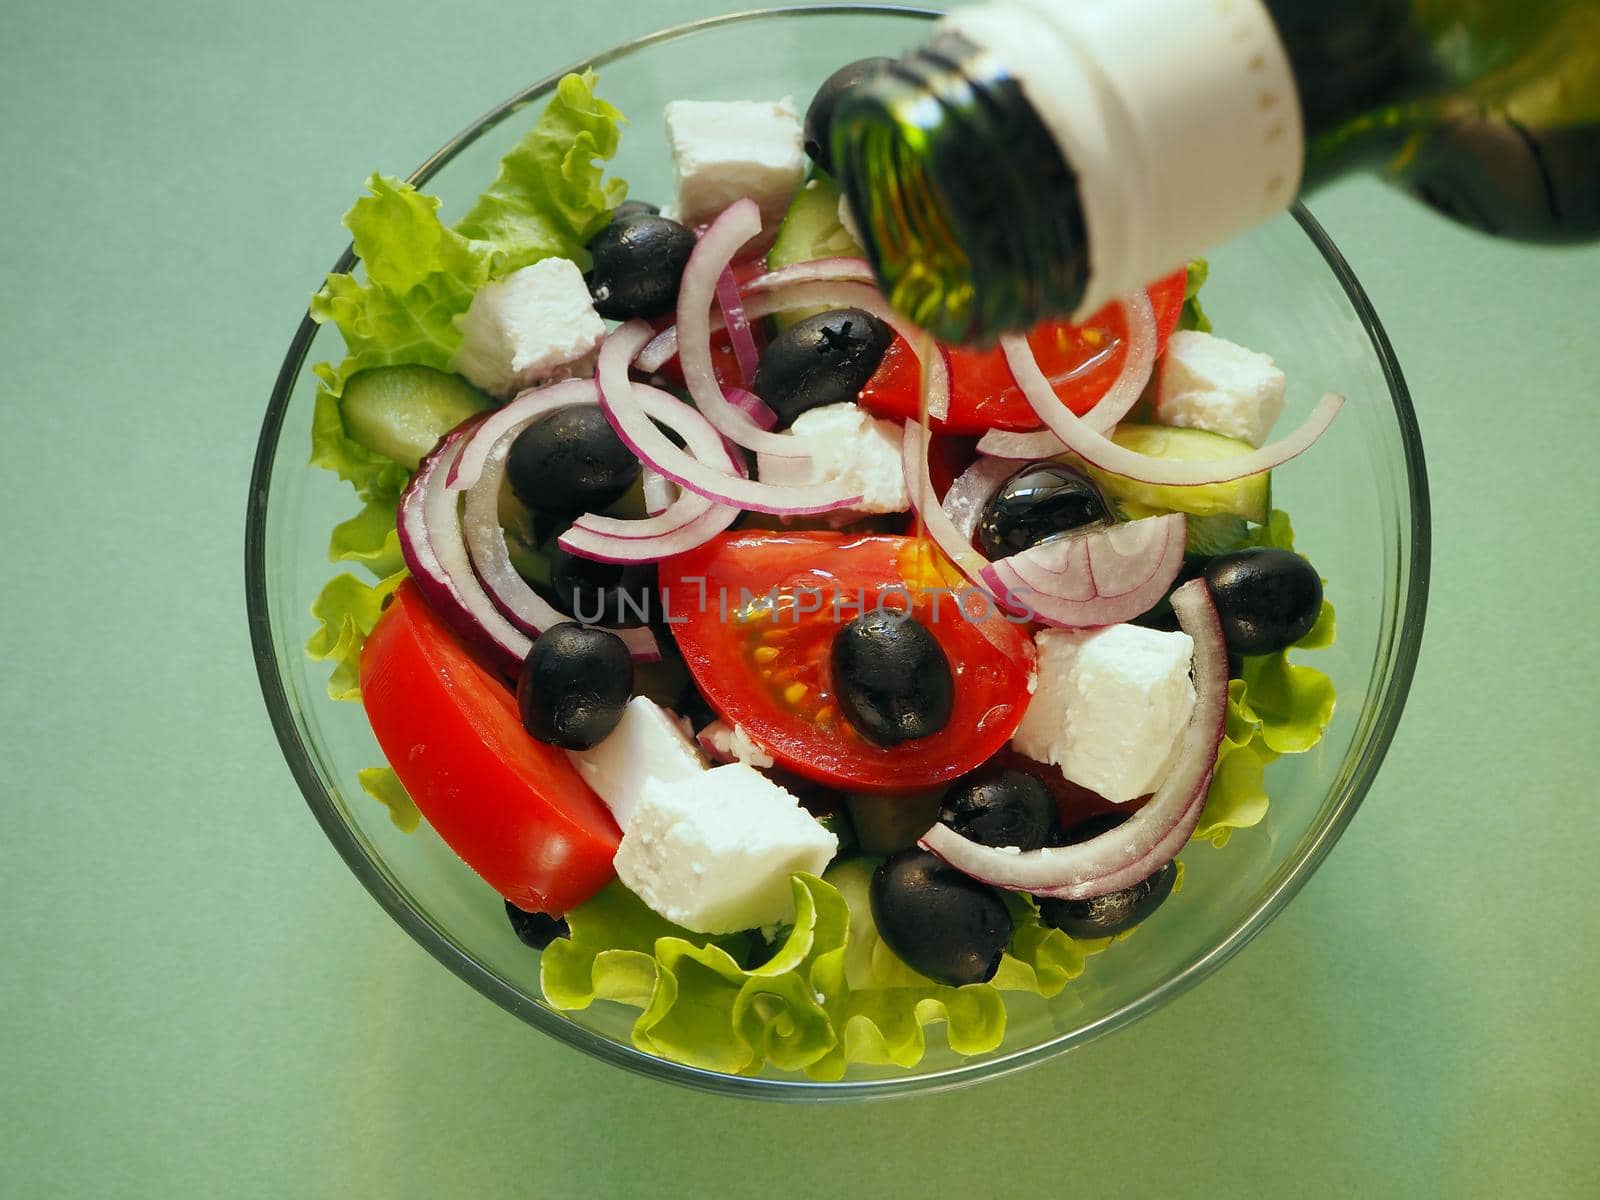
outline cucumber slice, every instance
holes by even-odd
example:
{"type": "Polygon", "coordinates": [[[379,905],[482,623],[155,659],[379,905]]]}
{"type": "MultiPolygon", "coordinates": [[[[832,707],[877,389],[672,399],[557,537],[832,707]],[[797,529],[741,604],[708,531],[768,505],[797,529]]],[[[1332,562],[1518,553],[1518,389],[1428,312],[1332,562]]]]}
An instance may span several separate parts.
{"type": "Polygon", "coordinates": [[[416,365],[373,368],[355,375],[346,385],[340,405],[347,433],[356,442],[413,470],[443,435],[467,418],[494,406],[488,397],[459,376],[416,365]]]}
{"type": "MultiPolygon", "coordinates": [[[[841,194],[837,185],[827,176],[818,174],[802,187],[791,203],[767,257],[767,268],[774,269],[823,258],[864,255],[863,249],[844,227],[839,215],[841,194]]],[[[773,318],[781,329],[824,308],[780,313],[773,318]]]]}
{"type": "MultiPolygon", "coordinates": [[[[1254,523],[1264,523],[1270,508],[1270,471],[1223,483],[1189,486],[1170,486],[1146,484],[1080,463],[1109,496],[1165,511],[1178,511],[1197,516],[1232,515],[1254,523]]],[[[1240,456],[1254,449],[1242,441],[1199,430],[1168,426],[1125,424],[1118,427],[1112,437],[1119,446],[1153,457],[1181,461],[1208,461],[1240,456]]]]}
{"type": "Polygon", "coordinates": [[[845,801],[860,849],[867,854],[890,854],[913,845],[937,820],[943,793],[936,790],[923,793],[876,794],[848,793],[845,801]]]}
{"type": "MultiPolygon", "coordinates": [[[[1250,527],[1244,518],[1232,514],[1186,515],[1186,554],[1210,557],[1242,548],[1250,538],[1250,527]]],[[[1132,520],[1159,515],[1165,510],[1158,510],[1128,499],[1113,500],[1124,519],[1132,520]]]]}

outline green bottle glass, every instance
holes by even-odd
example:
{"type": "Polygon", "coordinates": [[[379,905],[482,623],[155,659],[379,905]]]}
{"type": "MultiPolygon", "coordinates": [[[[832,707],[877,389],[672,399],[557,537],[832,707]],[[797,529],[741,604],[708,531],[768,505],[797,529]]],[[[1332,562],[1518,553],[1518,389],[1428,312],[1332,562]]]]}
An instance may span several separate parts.
{"type": "Polygon", "coordinates": [[[1600,238],[1600,0],[999,0],[950,13],[929,42],[840,97],[831,128],[833,160],[883,286],[895,307],[944,341],[982,343],[1050,317],[1084,315],[1286,208],[1303,191],[1351,170],[1376,170],[1438,210],[1490,235],[1554,242],[1600,238]]]}

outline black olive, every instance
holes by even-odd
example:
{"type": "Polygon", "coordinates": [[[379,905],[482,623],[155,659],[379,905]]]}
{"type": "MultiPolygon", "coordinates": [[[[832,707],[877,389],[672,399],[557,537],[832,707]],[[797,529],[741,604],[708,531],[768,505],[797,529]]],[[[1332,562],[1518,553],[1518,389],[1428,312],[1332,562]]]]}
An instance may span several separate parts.
{"type": "Polygon", "coordinates": [[[1057,832],[1057,808],[1054,798],[1047,787],[1033,775],[1012,769],[981,769],[958,780],[946,796],[939,814],[939,821],[967,838],[985,845],[1017,847],[1023,850],[1033,850],[1049,845],[1057,832]]]}
{"type": "Polygon", "coordinates": [[[851,62],[832,73],[822,84],[809,105],[805,117],[803,134],[805,151],[817,165],[825,171],[832,172],[831,137],[831,122],[838,100],[843,94],[894,61],[887,57],[872,57],[851,62]]]}
{"type": "Polygon", "coordinates": [[[1254,548],[1217,556],[1207,565],[1205,576],[1219,615],[1224,637],[1231,652],[1249,656],[1273,653],[1296,642],[1313,628],[1321,609],[1323,591],[1320,577],[1308,561],[1293,552],[1275,548],[1254,548]]]}
{"type": "Polygon", "coordinates": [[[612,218],[613,223],[631,220],[639,217],[659,215],[661,210],[657,205],[638,199],[628,199],[621,204],[613,211],[612,218]]]}
{"type": "Polygon", "coordinates": [[[869,741],[885,747],[938,733],[947,724],[953,707],[954,683],[948,658],[929,630],[914,618],[891,612],[869,612],[845,624],[836,634],[831,653],[832,680],[840,709],[856,730],[869,741]]]}
{"type": "Polygon", "coordinates": [[[1111,511],[1099,489],[1084,474],[1064,464],[1046,460],[1028,464],[1006,479],[988,500],[981,511],[977,527],[978,542],[984,554],[992,560],[1008,557],[1061,534],[1089,532],[1112,523],[1111,511]]]}
{"type": "Polygon", "coordinates": [[[697,240],[693,232],[676,222],[657,215],[637,215],[624,220],[614,220],[593,237],[588,244],[593,264],[585,277],[598,314],[610,319],[654,318],[673,310],[683,271],[697,240]]]}
{"type": "Polygon", "coordinates": [[[1073,938],[1091,939],[1108,937],[1132,928],[1150,916],[1170,895],[1176,879],[1176,864],[1169,862],[1147,878],[1125,889],[1087,900],[1064,900],[1045,898],[1038,900],[1041,919],[1047,924],[1061,930],[1073,938]]]}
{"type": "Polygon", "coordinates": [[[958,871],[923,849],[912,847],[888,858],[874,873],[869,890],[872,913],[881,938],[907,965],[937,982],[955,986],[984,982],[994,977],[1014,929],[1009,910],[995,889],[958,871]]]}
{"type": "Polygon", "coordinates": [[[517,695],[523,726],[537,739],[569,750],[593,748],[615,728],[632,693],[633,669],[627,646],[614,634],[568,622],[552,626],[536,639],[519,674],[517,695]]]}
{"type": "Polygon", "coordinates": [[[507,460],[507,474],[513,493],[527,507],[538,512],[566,514],[604,509],[619,500],[636,482],[642,470],[638,459],[622,442],[597,405],[580,404],[546,415],[527,426],[513,441],[507,460]]]}
{"type": "Polygon", "coordinates": [[[656,587],[656,571],[653,564],[610,564],[575,555],[557,546],[550,556],[550,580],[557,607],[580,622],[614,628],[634,628],[657,620],[659,605],[656,587]]]}
{"type": "Polygon", "coordinates": [[[570,929],[564,918],[541,912],[526,912],[507,900],[505,904],[506,913],[513,930],[520,941],[531,948],[543,951],[554,939],[570,937],[570,929]]]}
{"type": "Polygon", "coordinates": [[[778,415],[780,427],[786,427],[805,411],[827,405],[856,401],[862,388],[876,372],[893,338],[891,329],[875,316],[855,307],[816,314],[796,322],[773,339],[762,354],[751,388],[778,415]]]}

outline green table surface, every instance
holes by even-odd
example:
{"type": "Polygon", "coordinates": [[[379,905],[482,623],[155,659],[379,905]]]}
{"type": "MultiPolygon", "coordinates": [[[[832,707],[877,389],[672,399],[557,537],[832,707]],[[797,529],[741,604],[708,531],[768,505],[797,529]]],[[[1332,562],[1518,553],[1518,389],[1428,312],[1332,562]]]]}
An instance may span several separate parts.
{"type": "Polygon", "coordinates": [[[733,7],[715,0],[199,3],[10,4],[0,24],[0,294],[3,595],[0,626],[0,1196],[966,1195],[1596,1195],[1600,1173],[1596,743],[1596,419],[1600,248],[1562,252],[1494,244],[1459,231],[1372,182],[1342,184],[1313,203],[1372,294],[1406,368],[1425,434],[1435,504],[1433,601],[1421,665],[1399,736],[1359,818],[1304,893],[1219,975],[1134,1027],[1017,1077],[926,1100],[799,1109],[707,1097],[617,1071],[540,1036],[466,987],[405,936],[352,877],[307,813],[268,728],[247,641],[240,556],[247,475],[268,390],[309,291],[345,242],[337,221],[371,167],[404,173],[475,115],[561,61],[650,28],[733,7]]]}

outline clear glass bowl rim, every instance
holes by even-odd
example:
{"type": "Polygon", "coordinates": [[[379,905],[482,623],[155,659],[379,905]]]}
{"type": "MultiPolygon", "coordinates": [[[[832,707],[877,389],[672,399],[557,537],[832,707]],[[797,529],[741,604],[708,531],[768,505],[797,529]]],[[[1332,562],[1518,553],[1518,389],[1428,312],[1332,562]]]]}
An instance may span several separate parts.
{"type": "MultiPolygon", "coordinates": [[[[1197,984],[1244,947],[1294,896],[1329,852],[1361,804],[1395,734],[1420,651],[1428,591],[1431,547],[1429,495],[1420,433],[1405,381],[1388,338],[1362,286],[1327,233],[1301,204],[1291,213],[1340,283],[1370,340],[1386,380],[1399,425],[1411,507],[1408,560],[1402,564],[1407,599],[1390,655],[1388,680],[1371,734],[1339,803],[1274,889],[1236,922],[1230,934],[1158,986],[1085,1027],[1037,1044],[926,1075],[833,1082],[725,1075],[664,1060],[599,1035],[536,1004],[462,952],[430,918],[390,885],[366,854],[321,783],[294,717],[274,649],[267,595],[266,522],[271,476],[283,421],[317,327],[308,316],[301,318],[278,374],[258,440],[247,507],[245,546],[246,607],[254,657],[266,707],[285,759],[315,818],[354,874],[382,906],[428,952],[483,995],[535,1027],[602,1060],[659,1079],[725,1095],[781,1100],[834,1100],[931,1093],[1016,1071],[1120,1028],[1197,984]]],[[[473,140],[548,91],[567,73],[600,67],[640,49],[729,25],[776,19],[862,15],[936,19],[942,10],[886,4],[810,4],[746,10],[676,25],[633,39],[549,74],[474,121],[422,163],[408,180],[419,188],[473,140]]],[[[349,246],[330,270],[348,272],[357,259],[349,246]]]]}

